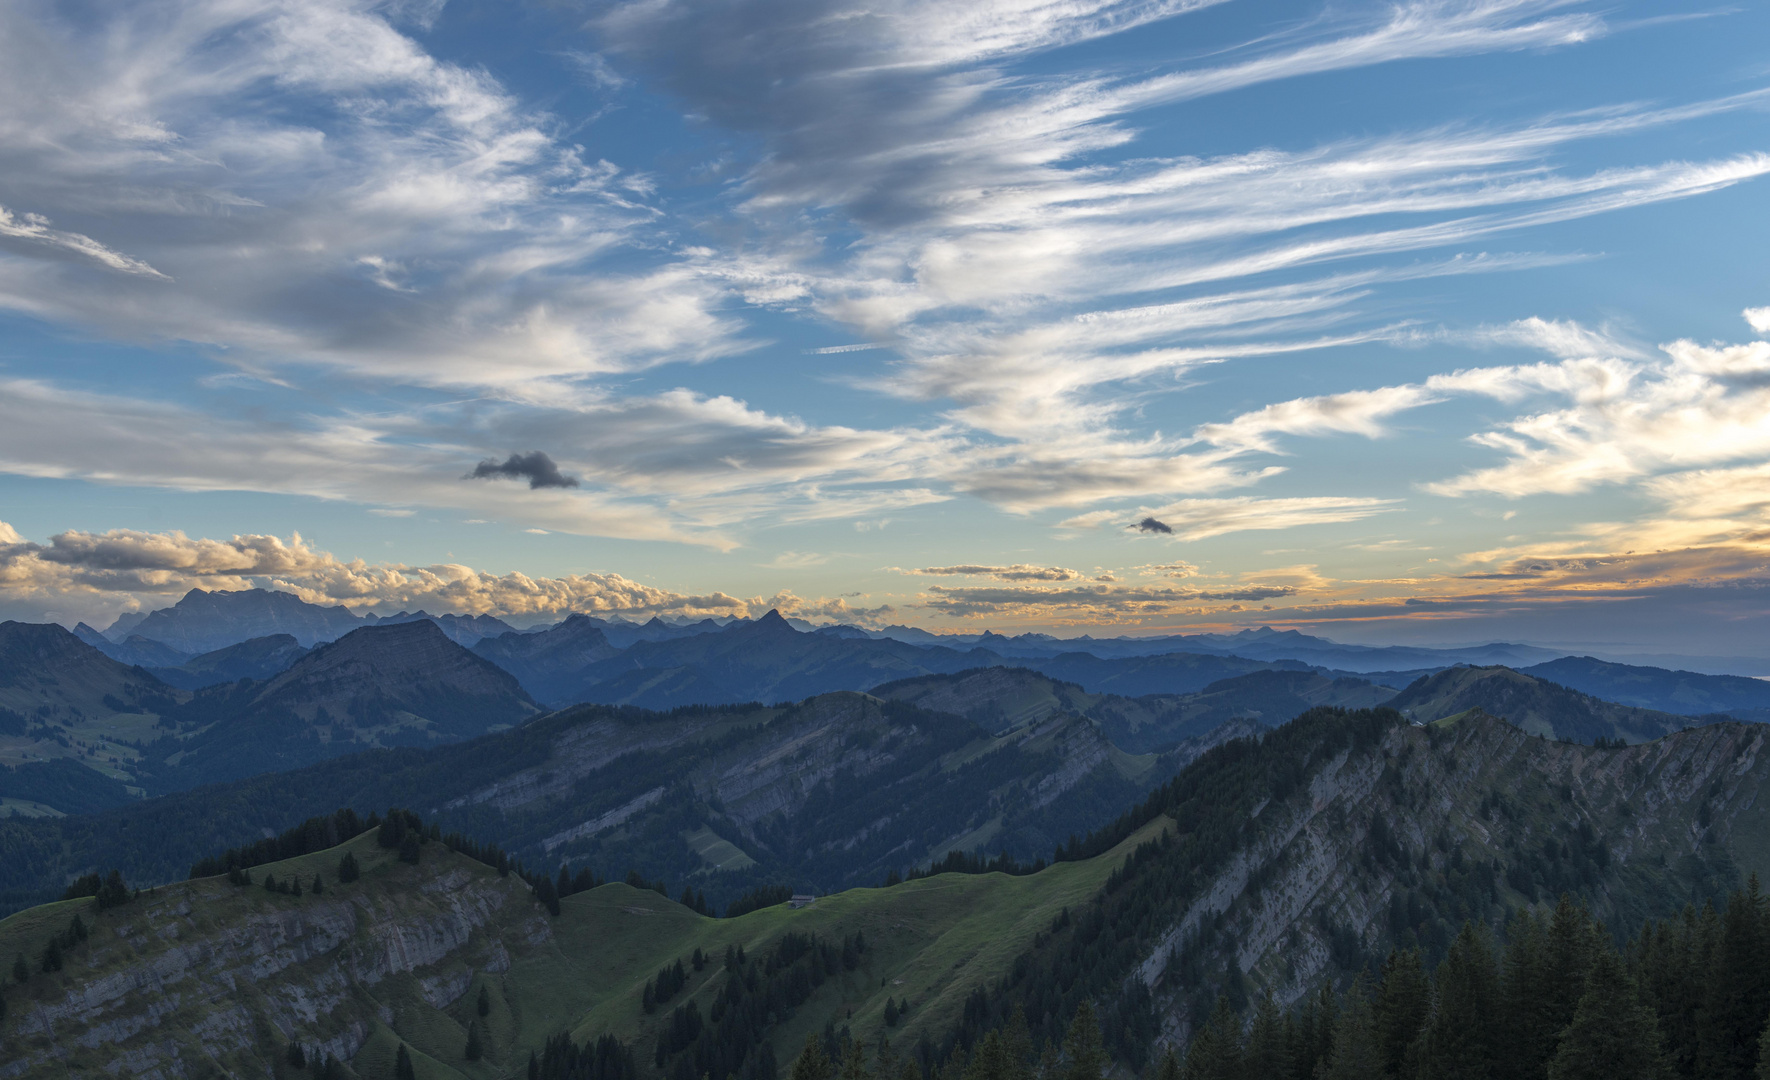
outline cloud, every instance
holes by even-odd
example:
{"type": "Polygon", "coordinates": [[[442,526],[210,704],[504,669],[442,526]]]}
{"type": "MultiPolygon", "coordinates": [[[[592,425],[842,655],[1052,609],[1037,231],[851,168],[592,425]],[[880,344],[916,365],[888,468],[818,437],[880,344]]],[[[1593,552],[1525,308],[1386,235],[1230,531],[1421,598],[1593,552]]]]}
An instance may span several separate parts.
{"type": "Polygon", "coordinates": [[[1061,527],[1076,529],[1114,527],[1169,536],[1182,541],[1195,541],[1239,531],[1280,529],[1355,521],[1395,509],[1393,499],[1324,496],[1268,499],[1249,497],[1181,500],[1158,508],[1146,508],[1136,512],[1146,515],[1140,520],[1126,520],[1126,515],[1111,511],[1100,511],[1062,521],[1061,527]]]}
{"type": "Polygon", "coordinates": [[[1069,622],[1090,620],[1113,621],[1125,616],[1150,617],[1206,613],[1228,602],[1265,600],[1296,595],[1298,588],[1286,585],[1254,585],[1212,590],[1118,585],[1102,583],[1059,589],[1020,586],[956,587],[934,586],[920,598],[919,607],[943,615],[961,618],[995,617],[1017,621],[1034,620],[1069,622]]]}
{"type": "Polygon", "coordinates": [[[545,452],[533,451],[527,454],[512,454],[501,464],[493,460],[482,460],[465,479],[488,479],[493,478],[526,479],[531,490],[546,488],[575,488],[579,486],[578,479],[563,475],[554,461],[545,452]]]}
{"type": "Polygon", "coordinates": [[[950,566],[921,568],[907,573],[929,576],[961,576],[986,577],[1008,582],[1061,582],[1081,580],[1086,576],[1074,570],[1060,567],[1050,567],[1022,564],[999,566],[966,564],[950,566]]]}
{"type": "Polygon", "coordinates": [[[1770,306],[1765,307],[1747,308],[1742,314],[1754,331],[1764,334],[1770,334],[1770,306]]]}
{"type": "Polygon", "coordinates": [[[0,205],[0,239],[25,242],[84,257],[112,270],[127,274],[135,274],[165,280],[166,276],[144,262],[113,251],[85,235],[52,229],[50,220],[35,213],[17,214],[0,205]]]}
{"type": "Polygon", "coordinates": [[[506,387],[743,352],[741,322],[724,314],[728,287],[695,256],[657,234],[659,215],[638,178],[564,137],[558,119],[526,105],[482,68],[440,61],[394,23],[423,28],[439,6],[326,0],[261,8],[222,4],[188,4],[171,20],[153,3],[126,1],[80,13],[29,3],[0,11],[0,94],[9,104],[0,151],[11,209],[0,209],[0,305],[132,342],[205,342],[268,366],[317,365],[404,383],[506,387]]]}
{"type": "Polygon", "coordinates": [[[1457,373],[1432,380],[1437,386],[1514,402],[1534,397],[1561,398],[1563,406],[1525,414],[1471,437],[1472,443],[1499,452],[1503,462],[1427,485],[1429,492],[1445,495],[1496,494],[1511,497],[1542,493],[1572,494],[1676,470],[1770,457],[1770,342],[1711,347],[1680,340],[1664,347],[1662,360],[1644,363],[1599,359],[1457,373]]]}
{"type": "Polygon", "coordinates": [[[648,617],[657,614],[756,617],[773,608],[801,617],[836,617],[863,622],[891,609],[856,609],[839,599],[802,599],[789,592],[745,599],[722,592],[687,594],[647,586],[615,574],[578,574],[552,578],[513,573],[495,576],[457,563],[414,566],[340,558],[315,548],[300,536],[239,535],[227,540],[190,538],[181,532],[153,533],[130,530],[60,533],[45,543],[27,542],[10,526],[0,521],[0,593],[14,609],[26,604],[93,615],[164,606],[192,588],[225,591],[260,588],[290,592],[309,602],[383,611],[426,609],[434,612],[559,617],[572,612],[648,617]]]}
{"type": "Polygon", "coordinates": [[[1134,568],[1143,576],[1159,575],[1177,579],[1181,579],[1198,576],[1201,572],[1197,565],[1183,561],[1176,561],[1167,563],[1145,565],[1134,568]]]}

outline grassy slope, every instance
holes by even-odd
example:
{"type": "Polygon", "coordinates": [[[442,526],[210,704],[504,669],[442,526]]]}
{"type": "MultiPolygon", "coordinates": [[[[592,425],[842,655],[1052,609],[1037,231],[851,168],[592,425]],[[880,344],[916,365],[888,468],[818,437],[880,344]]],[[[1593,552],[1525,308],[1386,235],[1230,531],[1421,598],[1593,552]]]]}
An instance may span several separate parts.
{"type": "Polygon", "coordinates": [[[8,1019],[1,1025],[1,1076],[96,1074],[121,1054],[142,1054],[147,1044],[176,1044],[186,1065],[210,1059],[219,1069],[263,1076],[290,1032],[306,1044],[323,1043],[354,1052],[353,1069],[363,1077],[389,1076],[399,1040],[415,1049],[420,1078],[489,1080],[517,1069],[548,1036],[569,1028],[579,1040],[607,1031],[633,1041],[644,1072],[666,1009],[646,1017],[638,1007],[643,986],[660,968],[701,948],[716,958],[669,1007],[696,997],[705,1013],[724,975],[718,960],[729,943],[758,954],[789,929],[835,940],[863,930],[871,947],[857,971],[831,979],[774,1035],[777,1057],[788,1062],[807,1033],[833,1017],[867,1040],[878,1037],[887,996],[915,1003],[892,1039],[906,1048],[925,1030],[936,1036],[951,1024],[970,990],[1000,976],[1062,907],[1079,905],[1100,888],[1131,847],[1169,824],[1162,819],[1105,856],[1025,877],[944,875],[885,889],[859,889],[823,898],[806,910],[772,907],[732,920],[705,919],[657,894],[614,883],[565,899],[561,917],[547,920],[519,882],[430,844],[419,868],[399,864],[366,834],[336,849],[254,869],[254,877],[325,877],[328,893],[296,899],[211,878],[167,886],[118,909],[99,914],[90,899],[43,905],[0,920],[0,959],[38,955],[46,939],[78,911],[93,933],[61,972],[7,987],[8,1019]],[[482,984],[493,1004],[484,1029],[489,1056],[478,1064],[462,1061],[461,1050],[482,984]],[[345,848],[356,852],[364,877],[351,885],[335,885],[337,861],[345,848]],[[354,918],[348,934],[327,938],[312,928],[354,918]],[[53,1043],[28,1017],[52,1015],[53,1043]]]}

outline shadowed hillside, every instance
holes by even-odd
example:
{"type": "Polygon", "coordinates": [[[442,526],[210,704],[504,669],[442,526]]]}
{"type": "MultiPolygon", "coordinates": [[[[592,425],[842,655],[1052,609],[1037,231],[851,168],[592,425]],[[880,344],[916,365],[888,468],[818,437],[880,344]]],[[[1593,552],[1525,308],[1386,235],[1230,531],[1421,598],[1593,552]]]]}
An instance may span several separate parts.
{"type": "Polygon", "coordinates": [[[1724,716],[1690,717],[1612,703],[1506,667],[1458,667],[1416,681],[1388,704],[1418,722],[1431,722],[1476,709],[1501,717],[1528,732],[1588,743],[1603,739],[1643,742],[1724,716]]]}

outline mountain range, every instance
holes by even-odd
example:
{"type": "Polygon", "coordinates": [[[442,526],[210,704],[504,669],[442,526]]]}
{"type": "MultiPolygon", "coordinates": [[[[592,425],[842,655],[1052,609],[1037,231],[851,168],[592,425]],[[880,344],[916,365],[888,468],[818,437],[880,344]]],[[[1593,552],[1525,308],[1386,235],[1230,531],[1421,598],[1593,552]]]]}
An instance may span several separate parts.
{"type": "MultiPolygon", "coordinates": [[[[698,913],[694,875],[680,904],[664,882],[568,883],[571,895],[496,868],[439,838],[385,847],[374,828],[329,847],[327,818],[286,833],[292,853],[249,860],[239,885],[220,875],[164,885],[106,909],[89,897],[33,908],[0,922],[0,952],[29,952],[79,914],[93,945],[72,938],[60,970],[27,973],[0,1028],[12,1076],[106,1073],[120,1061],[167,1076],[282,1074],[291,1043],[360,1077],[393,1076],[402,1049],[421,1077],[482,1080],[515,1074],[563,1033],[604,1055],[630,1053],[632,1075],[668,1079],[676,1057],[706,1044],[689,1018],[729,1013],[738,981],[780,1006],[755,1013],[745,1046],[782,1072],[810,1036],[848,1037],[929,1067],[1020,1013],[1029,1045],[1058,1040],[1085,993],[1107,1036],[1105,1052],[1132,1071],[1197,1037],[1212,1007],[1249,1012],[1267,998],[1297,1018],[1395,948],[1417,948],[1433,967],[1467,920],[1488,925],[1565,893],[1620,932],[1723,895],[1749,872],[1770,872],[1770,762],[1758,726],[1720,722],[1623,749],[1544,740],[1476,710],[1421,728],[1392,711],[1315,709],[1258,739],[1223,742],[1036,873],[950,873],[823,896],[800,911],[781,903],[723,920],[698,913]],[[820,966],[807,978],[792,966],[808,955],[820,966]],[[298,881],[301,894],[264,887],[298,881]]],[[[484,789],[487,803],[533,786],[543,771],[484,789]]],[[[604,708],[576,743],[595,742],[591,729],[630,714],[604,708]]],[[[716,730],[743,712],[706,710],[716,730]]]]}
{"type": "MultiPolygon", "coordinates": [[[[1770,867],[1770,760],[1752,715],[1770,703],[1758,682],[1579,658],[1388,669],[1377,679],[1310,661],[1316,640],[1270,632],[1236,636],[1242,649],[1105,654],[998,635],[930,643],[782,619],[626,623],[580,615],[532,632],[423,614],[359,621],[323,641],[315,613],[269,601],[286,628],[192,653],[141,633],[146,617],[109,635],[0,623],[0,849],[0,950],[34,957],[0,993],[0,1078],[117,1072],[294,1077],[295,1043],[323,1076],[393,1078],[403,1057],[424,1080],[495,1080],[594,1043],[599,1080],[768,1080],[814,1036],[837,1058],[852,1039],[914,1060],[925,1080],[1025,1017],[1025,1047],[1061,1041],[1080,1001],[1091,1000],[1117,1068],[1134,1074],[1207,1035],[1209,1015],[1288,1008],[1298,1026],[1335,1000],[1357,1009],[1357,979],[1395,949],[1416,949],[1427,968],[1456,955],[1465,923],[1494,929],[1565,894],[1620,933],[1721,897],[1770,867]],[[102,884],[112,868],[144,892],[102,884]],[[106,653],[177,662],[129,665],[106,653]],[[768,1005],[733,1014],[747,993],[768,1005]]],[[[195,601],[174,620],[195,650],[214,610],[247,611],[251,598],[195,601]]]]}

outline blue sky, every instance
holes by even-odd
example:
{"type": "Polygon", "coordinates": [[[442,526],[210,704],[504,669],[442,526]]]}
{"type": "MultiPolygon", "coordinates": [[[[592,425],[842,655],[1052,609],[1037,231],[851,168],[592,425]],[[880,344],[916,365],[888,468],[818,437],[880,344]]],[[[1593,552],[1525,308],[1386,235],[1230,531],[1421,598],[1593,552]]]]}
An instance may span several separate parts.
{"type": "Polygon", "coordinates": [[[201,588],[275,587],[361,607],[489,611],[527,622],[571,610],[740,615],[776,607],[817,620],[1127,632],[1290,625],[1350,640],[1524,640],[1661,651],[1762,653],[1770,442],[1770,256],[1766,256],[1770,6],[1481,0],[1389,4],[1099,0],[427,3],[10,4],[0,19],[0,615],[97,622],[201,588]],[[538,451],[570,482],[534,484],[532,464],[538,451]]]}

